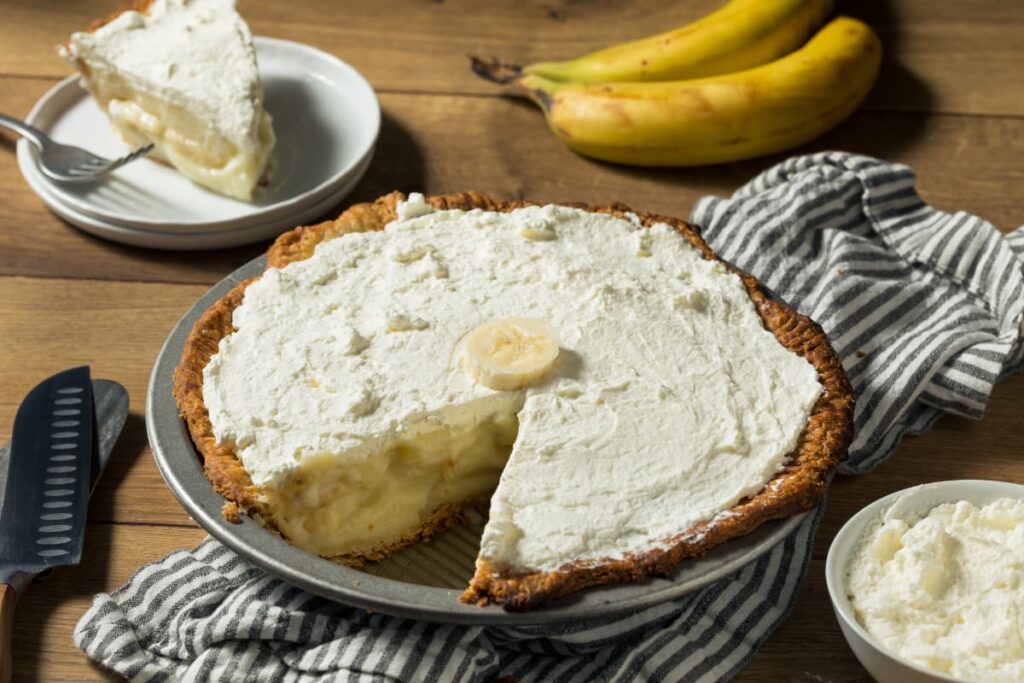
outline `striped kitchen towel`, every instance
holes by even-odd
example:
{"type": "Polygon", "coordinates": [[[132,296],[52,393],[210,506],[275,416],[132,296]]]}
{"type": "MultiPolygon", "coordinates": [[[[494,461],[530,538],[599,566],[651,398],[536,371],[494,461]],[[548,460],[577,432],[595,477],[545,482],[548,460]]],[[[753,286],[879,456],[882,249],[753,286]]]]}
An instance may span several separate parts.
{"type": "MultiPolygon", "coordinates": [[[[742,669],[789,611],[804,575],[821,507],[776,549],[727,579],[680,600],[611,619],[522,628],[490,628],[444,625],[367,613],[313,596],[253,568],[213,539],[145,567],[114,593],[99,595],[75,631],[76,643],[94,660],[134,680],[231,681],[484,681],[508,675],[523,681],[727,681],[742,669]]],[[[921,433],[945,412],[979,418],[995,381],[1022,365],[1021,327],[1024,316],[1024,228],[1003,236],[985,221],[965,213],[945,214],[923,203],[914,190],[914,177],[909,168],[840,152],[792,158],[755,178],[729,199],[703,198],[691,216],[717,253],[756,276],[780,297],[821,323],[842,357],[857,393],[856,434],[845,472],[864,473],[890,455],[903,435],[921,433]]]]}

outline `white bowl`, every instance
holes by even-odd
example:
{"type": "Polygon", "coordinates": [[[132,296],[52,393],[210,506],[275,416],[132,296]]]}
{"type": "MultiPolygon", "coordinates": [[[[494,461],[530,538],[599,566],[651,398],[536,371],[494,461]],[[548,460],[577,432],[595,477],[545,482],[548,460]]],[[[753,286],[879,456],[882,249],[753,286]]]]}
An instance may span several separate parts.
{"type": "Polygon", "coordinates": [[[1024,499],[1024,486],[1007,482],[983,480],[951,480],[922,485],[895,492],[876,501],[865,507],[848,520],[835,537],[828,552],[825,571],[828,591],[842,632],[858,660],[879,683],[929,683],[944,682],[963,683],[962,679],[958,679],[923,667],[887,649],[875,640],[857,620],[847,594],[846,576],[851,556],[857,548],[865,529],[873,523],[902,496],[897,510],[909,513],[924,512],[940,504],[965,500],[982,506],[1001,498],[1024,499]]]}

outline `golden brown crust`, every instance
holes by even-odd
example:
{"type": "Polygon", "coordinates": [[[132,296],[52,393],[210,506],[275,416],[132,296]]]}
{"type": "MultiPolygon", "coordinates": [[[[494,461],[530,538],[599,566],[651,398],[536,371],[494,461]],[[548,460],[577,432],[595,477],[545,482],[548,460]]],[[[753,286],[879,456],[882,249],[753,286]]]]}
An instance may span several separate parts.
{"type": "Polygon", "coordinates": [[[134,0],[117,9],[109,15],[101,19],[93,21],[84,31],[91,33],[114,20],[122,14],[130,11],[134,11],[147,15],[149,7],[153,4],[153,0],[134,0]]]}
{"type": "Polygon", "coordinates": [[[207,409],[203,399],[203,369],[217,350],[220,340],[233,331],[232,320],[233,312],[242,302],[246,287],[257,278],[252,278],[239,284],[207,310],[194,324],[184,349],[182,358],[175,370],[173,392],[181,415],[185,419],[194,443],[203,456],[205,473],[218,493],[239,506],[246,512],[253,515],[266,513],[260,489],[253,485],[246,471],[230,446],[218,444],[214,436],[207,409]]]}
{"type": "MultiPolygon", "coordinates": [[[[852,436],[853,394],[847,376],[820,326],[766,295],[753,277],[727,264],[742,280],[765,326],[785,346],[815,366],[824,389],[785,468],[770,481],[760,493],[734,506],[728,514],[687,529],[658,548],[614,560],[572,562],[553,572],[514,573],[482,562],[461,600],[478,604],[499,603],[510,609],[527,609],[589,586],[637,581],[672,570],[683,559],[700,555],[722,542],[751,532],[764,522],[807,511],[817,504],[835,470],[843,459],[852,436]]],[[[258,519],[266,512],[262,498],[231,449],[216,444],[202,396],[202,372],[221,339],[232,331],[231,317],[251,279],[239,285],[210,308],[195,324],[175,374],[174,395],[204,461],[205,472],[218,492],[258,519]]],[[[396,218],[396,206],[405,196],[394,192],[374,202],[353,206],[335,220],[308,227],[301,227],[280,236],[268,252],[268,267],[280,267],[310,257],[319,243],[349,232],[377,231],[396,218]]],[[[400,540],[368,553],[334,559],[350,565],[381,557],[457,522],[459,506],[447,506],[400,540]]],[[[508,211],[531,203],[499,201],[474,192],[428,197],[428,202],[436,209],[508,211]]],[[[638,213],[645,226],[668,223],[708,259],[719,260],[694,227],[670,217],[638,213]]],[[[580,204],[565,205],[617,216],[633,211],[621,204],[595,208],[580,204]]]]}

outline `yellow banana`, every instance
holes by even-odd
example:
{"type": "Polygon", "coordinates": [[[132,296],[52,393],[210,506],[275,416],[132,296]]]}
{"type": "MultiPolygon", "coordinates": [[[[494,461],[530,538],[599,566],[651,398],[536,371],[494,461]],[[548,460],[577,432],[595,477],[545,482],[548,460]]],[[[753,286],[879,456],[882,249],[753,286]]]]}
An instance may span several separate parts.
{"type": "Polygon", "coordinates": [[[642,166],[688,166],[721,163],[754,157],[789,149],[815,138],[844,120],[862,102],[876,79],[881,57],[881,45],[875,33],[864,22],[841,16],[828,23],[803,48],[769,64],[741,72],[695,80],[648,83],[618,83],[598,84],[564,83],[531,74],[519,77],[516,82],[544,111],[550,127],[563,142],[580,154],[608,161],[642,166]]]}
{"type": "Polygon", "coordinates": [[[695,22],[664,33],[610,47],[572,60],[536,63],[523,68],[522,72],[560,81],[594,82],[682,80],[735,72],[770,62],[798,48],[824,22],[832,7],[832,0],[732,0],[719,10],[695,22]]]}

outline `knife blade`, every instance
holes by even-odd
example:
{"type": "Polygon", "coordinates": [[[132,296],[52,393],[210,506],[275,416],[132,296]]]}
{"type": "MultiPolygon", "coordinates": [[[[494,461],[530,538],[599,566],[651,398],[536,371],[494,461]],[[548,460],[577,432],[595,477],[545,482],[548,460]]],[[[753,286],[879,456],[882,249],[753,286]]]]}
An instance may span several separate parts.
{"type": "MultiPolygon", "coordinates": [[[[128,394],[125,388],[117,382],[99,379],[92,381],[94,405],[94,426],[97,432],[98,450],[98,459],[93,460],[91,489],[95,490],[99,477],[108,462],[114,446],[127,419],[129,404],[128,394]]],[[[10,441],[0,445],[0,508],[2,508],[10,454],[10,441]]]]}
{"type": "MultiPolygon", "coordinates": [[[[9,630],[14,600],[38,573],[72,562],[75,553],[48,553],[39,557],[32,557],[32,549],[68,549],[68,544],[47,543],[8,550],[13,541],[4,525],[9,507],[31,496],[20,495],[19,488],[32,485],[23,478],[32,468],[16,467],[14,461],[23,457],[22,444],[40,441],[45,445],[64,443],[84,444],[83,431],[89,430],[89,446],[74,455],[85,455],[89,466],[73,471],[64,469],[47,473],[46,469],[80,467],[80,460],[67,458],[75,448],[48,449],[43,468],[43,486],[50,489],[79,491],[62,480],[45,484],[46,479],[66,479],[81,472],[79,484],[84,488],[83,506],[107,463],[127,418],[129,402],[126,390],[118,383],[107,380],[94,380],[88,384],[88,368],[76,368],[66,373],[60,373],[41,384],[29,394],[16,416],[13,441],[0,447],[0,583],[0,632],[0,650],[8,650],[9,630]],[[58,415],[51,415],[39,433],[50,438],[32,437],[19,441],[19,419],[29,398],[34,402],[25,408],[26,420],[31,420],[46,405],[50,411],[63,411],[58,415]],[[79,403],[57,400],[76,397],[83,400],[79,403]],[[17,559],[28,555],[29,562],[20,565],[17,559]],[[60,388],[82,390],[58,392],[60,388]],[[50,461],[54,454],[62,459],[50,461]],[[91,394],[91,405],[86,399],[91,394]],[[74,437],[66,432],[77,432],[74,437]]],[[[73,515],[69,517],[40,520],[32,538],[64,537],[77,532],[78,556],[81,550],[81,537],[84,530],[84,506],[80,526],[75,530],[73,505],[40,509],[39,515],[73,515]]],[[[9,667],[5,672],[6,657],[0,652],[0,682],[10,675],[9,667]]],[[[39,503],[66,501],[69,495],[43,496],[39,503]]]]}
{"type": "Polygon", "coordinates": [[[40,570],[53,565],[77,563],[80,557],[93,458],[92,389],[89,368],[83,366],[59,373],[39,384],[27,395],[18,408],[12,433],[11,452],[3,505],[0,509],[0,570],[15,568],[23,571],[40,570]]]}

